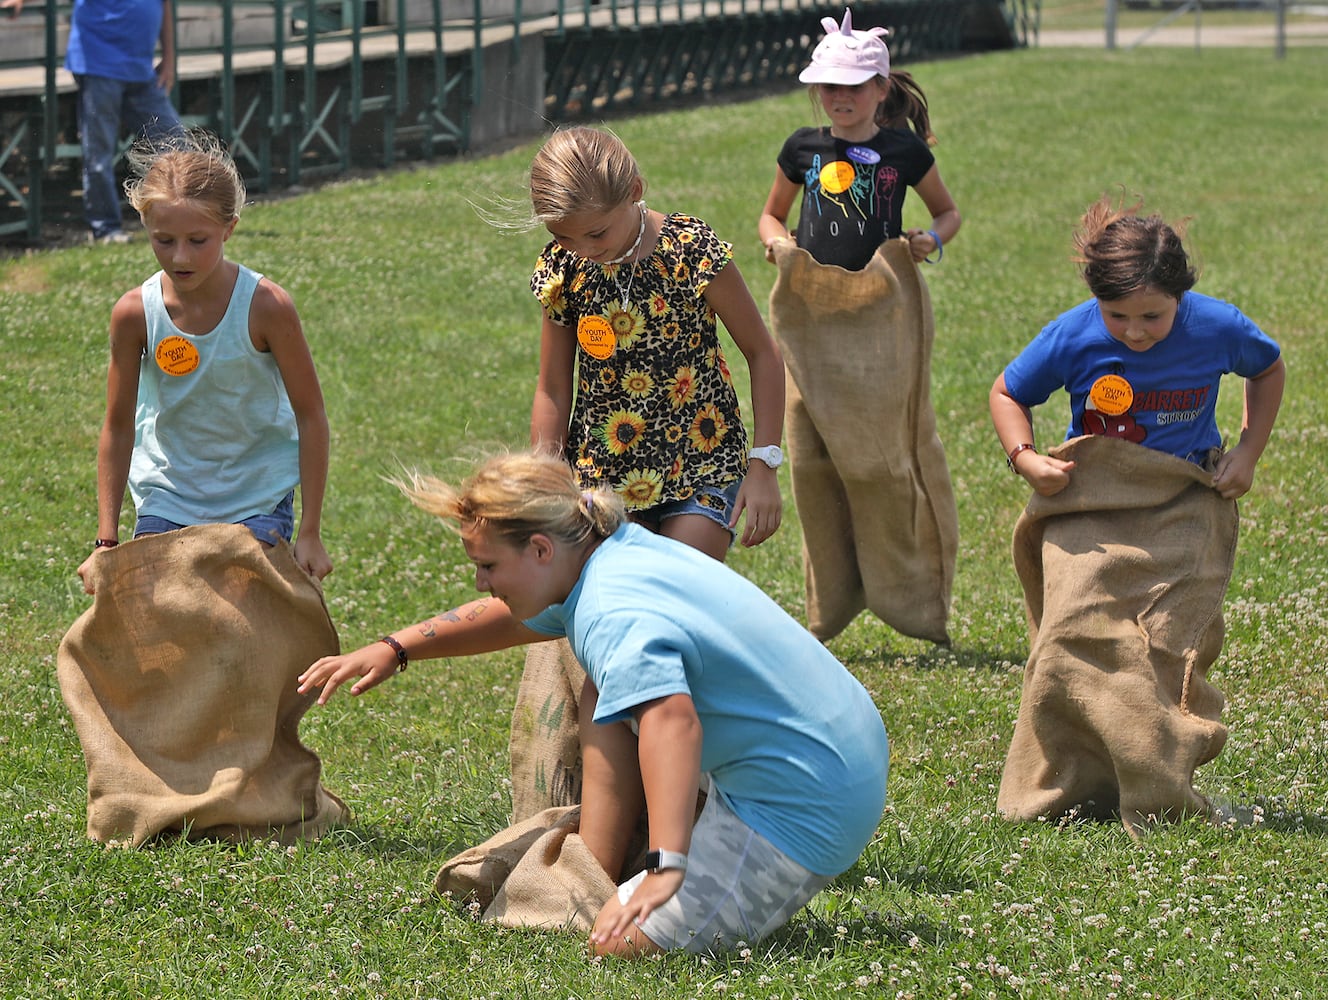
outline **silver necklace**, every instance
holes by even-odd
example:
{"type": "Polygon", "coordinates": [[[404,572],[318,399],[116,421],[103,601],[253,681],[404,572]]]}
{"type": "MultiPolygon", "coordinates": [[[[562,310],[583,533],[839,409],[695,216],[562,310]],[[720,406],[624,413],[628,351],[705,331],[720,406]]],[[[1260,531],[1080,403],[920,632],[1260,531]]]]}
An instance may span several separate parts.
{"type": "Polygon", "coordinates": [[[647,218],[647,210],[643,201],[638,201],[637,205],[641,213],[641,221],[637,237],[632,247],[628,251],[616,258],[605,263],[605,267],[615,266],[615,269],[611,275],[620,297],[620,306],[623,312],[627,311],[631,288],[635,273],[635,262],[634,258],[642,243],[645,231],[647,218]],[[625,288],[619,278],[622,267],[616,267],[624,262],[628,262],[628,275],[625,288]]]}

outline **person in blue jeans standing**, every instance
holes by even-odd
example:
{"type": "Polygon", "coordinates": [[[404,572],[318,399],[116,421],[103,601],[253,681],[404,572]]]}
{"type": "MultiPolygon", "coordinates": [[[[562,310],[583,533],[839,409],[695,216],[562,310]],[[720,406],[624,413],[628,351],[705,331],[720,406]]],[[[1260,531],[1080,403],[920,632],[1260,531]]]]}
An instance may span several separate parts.
{"type": "Polygon", "coordinates": [[[76,0],[73,8],[65,64],[78,83],[78,115],[83,168],[83,197],[85,212],[94,242],[127,242],[121,223],[121,200],[115,173],[119,138],[125,132],[154,140],[182,132],[180,119],[169,98],[175,70],[172,12],[169,0],[76,0]],[[161,44],[161,62],[153,63],[158,38],[161,44]]]}

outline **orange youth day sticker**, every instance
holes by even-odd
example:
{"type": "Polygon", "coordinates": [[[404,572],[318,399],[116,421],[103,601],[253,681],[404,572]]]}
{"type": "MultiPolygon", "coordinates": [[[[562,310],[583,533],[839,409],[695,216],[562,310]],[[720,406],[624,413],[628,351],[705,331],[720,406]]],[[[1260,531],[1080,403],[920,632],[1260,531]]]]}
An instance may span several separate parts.
{"type": "Polygon", "coordinates": [[[1126,379],[1118,375],[1108,374],[1097,379],[1092,385],[1089,395],[1095,409],[1102,413],[1112,416],[1121,415],[1129,409],[1133,401],[1133,388],[1126,379]]]}
{"type": "Polygon", "coordinates": [[[599,360],[605,360],[613,354],[616,346],[616,338],[611,325],[602,315],[583,316],[578,322],[577,331],[578,343],[587,354],[599,360]]]}
{"type": "Polygon", "coordinates": [[[822,168],[819,175],[819,179],[823,188],[833,194],[839,194],[845,191],[853,184],[856,175],[852,165],[843,161],[834,161],[822,168]]]}
{"type": "Polygon", "coordinates": [[[178,336],[169,336],[162,340],[155,352],[156,363],[167,375],[182,376],[193,372],[200,364],[200,356],[197,347],[185,338],[178,336]]]}

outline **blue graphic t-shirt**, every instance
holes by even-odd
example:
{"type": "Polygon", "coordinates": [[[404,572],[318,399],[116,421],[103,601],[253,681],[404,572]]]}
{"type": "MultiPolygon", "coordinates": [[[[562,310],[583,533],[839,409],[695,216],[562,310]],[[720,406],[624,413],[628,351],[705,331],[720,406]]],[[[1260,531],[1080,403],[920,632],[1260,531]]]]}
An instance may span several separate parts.
{"type": "Polygon", "coordinates": [[[833,137],[828,127],[798,129],[785,143],[776,162],[787,178],[804,189],[796,233],[797,243],[819,262],[861,271],[881,244],[902,234],[902,210],[907,189],[918,184],[935,163],[927,143],[907,128],[880,129],[871,140],[857,144],[833,137]]]}
{"type": "Polygon", "coordinates": [[[1071,396],[1071,418],[1066,437],[1094,434],[1123,438],[1203,465],[1209,451],[1222,445],[1215,414],[1220,378],[1229,372],[1248,378],[1263,373],[1280,358],[1280,347],[1232,304],[1190,291],[1182,295],[1171,332],[1147,351],[1135,352],[1109,334],[1096,299],[1088,300],[1052,321],[1004,371],[1006,387],[1012,398],[1029,408],[1041,404],[1056,390],[1064,387],[1071,396]]]}

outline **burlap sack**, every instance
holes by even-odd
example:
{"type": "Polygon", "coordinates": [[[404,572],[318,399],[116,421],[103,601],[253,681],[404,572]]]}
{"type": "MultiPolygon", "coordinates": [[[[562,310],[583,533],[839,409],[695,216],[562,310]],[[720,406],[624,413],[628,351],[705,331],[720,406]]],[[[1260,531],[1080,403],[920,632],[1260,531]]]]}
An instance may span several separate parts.
{"type": "Polygon", "coordinates": [[[903,634],[948,644],[947,622],[958,547],[958,518],[949,474],[930,399],[930,366],[934,327],[928,289],[903,239],[887,241],[861,272],[821,264],[793,243],[777,243],[773,253],[780,272],[770,298],[770,321],[787,366],[786,429],[793,494],[802,528],[808,629],[823,641],[837,635],[865,608],[903,634]]]}
{"type": "Polygon", "coordinates": [[[469,848],[445,862],[436,875],[434,888],[438,894],[449,894],[459,903],[476,902],[486,910],[512,871],[539,838],[558,826],[574,831],[579,825],[580,809],[579,805],[548,808],[511,825],[477,846],[469,848]]]}
{"type": "Polygon", "coordinates": [[[159,833],[188,830],[191,835],[234,839],[259,835],[285,840],[316,837],[349,815],[344,803],[321,786],[321,759],[299,741],[298,725],[314,696],[298,695],[296,677],[316,659],[340,650],[319,586],[296,564],[288,546],[263,547],[242,525],[209,525],[143,538],[100,553],[93,563],[96,593],[93,605],[74,623],[60,644],[56,673],[83,749],[88,775],[87,833],[93,840],[139,844],[159,833]]]}
{"type": "Polygon", "coordinates": [[[1029,820],[1072,812],[1104,818],[1118,811],[1127,830],[1136,837],[1154,820],[1210,811],[1209,803],[1192,785],[1195,768],[1218,756],[1227,736],[1220,719],[1224,696],[1206,678],[1224,640],[1221,606],[1232,570],[1238,531],[1237,505],[1210,488],[1211,473],[1192,463],[1119,439],[1080,437],[1055,448],[1050,454],[1076,462],[1068,489],[1051,498],[1032,495],[1014,530],[1014,561],[1024,592],[1030,627],[1030,647],[1017,722],[998,793],[998,811],[1009,820],[1029,820]]]}
{"type": "Polygon", "coordinates": [[[522,858],[499,890],[484,917],[505,926],[589,932],[602,907],[616,892],[616,885],[598,863],[572,826],[560,825],[542,835],[522,858]]]}
{"type": "Polygon", "coordinates": [[[512,789],[512,823],[518,823],[549,808],[580,803],[582,772],[578,706],[586,675],[565,639],[534,643],[529,647],[511,721],[509,748],[512,789]]]}
{"type": "Polygon", "coordinates": [[[616,890],[615,883],[599,865],[578,835],[580,806],[550,808],[509,827],[478,846],[465,851],[443,864],[435,879],[435,891],[450,894],[459,903],[475,902],[483,908],[482,919],[508,926],[589,932],[600,909],[616,890]]]}

